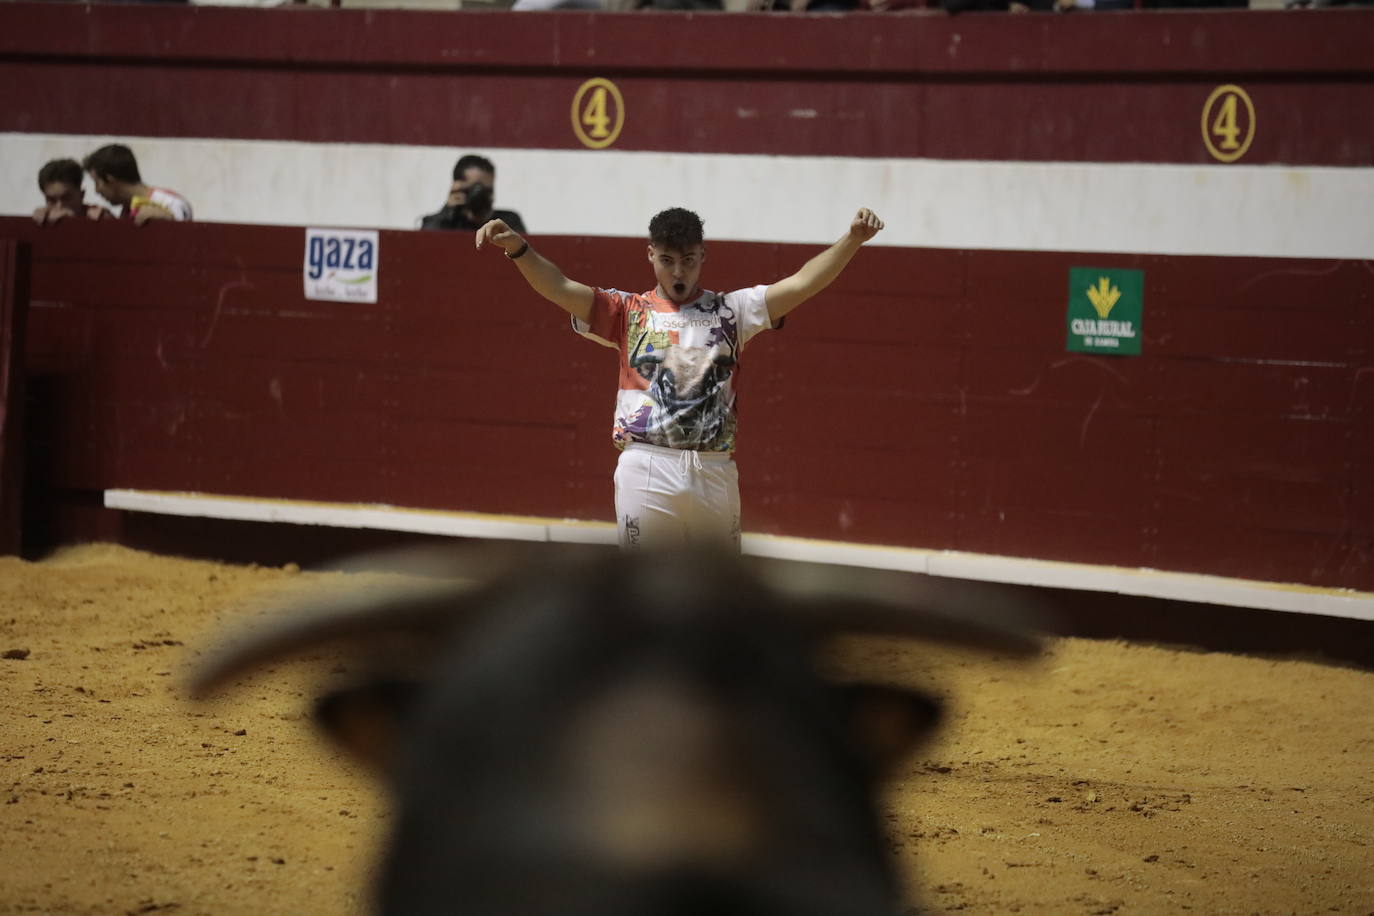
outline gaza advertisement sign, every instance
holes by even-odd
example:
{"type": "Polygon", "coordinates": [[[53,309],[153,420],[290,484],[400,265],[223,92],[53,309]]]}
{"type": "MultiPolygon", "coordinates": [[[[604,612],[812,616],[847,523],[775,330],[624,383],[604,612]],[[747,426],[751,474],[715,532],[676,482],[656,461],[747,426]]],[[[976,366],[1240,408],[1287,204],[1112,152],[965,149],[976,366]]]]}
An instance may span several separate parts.
{"type": "Polygon", "coordinates": [[[379,243],[377,230],[359,230],[306,228],[303,275],[305,299],[368,303],[376,303],[379,266],[379,243]]]}

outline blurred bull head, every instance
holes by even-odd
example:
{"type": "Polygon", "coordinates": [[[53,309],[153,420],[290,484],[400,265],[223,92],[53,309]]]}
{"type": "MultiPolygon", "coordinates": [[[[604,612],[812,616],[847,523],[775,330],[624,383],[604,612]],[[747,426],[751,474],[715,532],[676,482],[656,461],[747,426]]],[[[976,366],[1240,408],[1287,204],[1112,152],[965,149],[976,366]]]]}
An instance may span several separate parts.
{"type": "Polygon", "coordinates": [[[382,593],[326,598],[229,648],[202,667],[192,689],[203,697],[267,661],[337,643],[371,671],[365,680],[320,699],[316,717],[336,740],[379,767],[400,809],[378,888],[380,912],[388,914],[742,914],[879,914],[899,912],[899,896],[875,813],[875,791],[886,768],[932,731],[940,715],[936,698],[903,688],[829,682],[813,667],[817,650],[829,637],[846,633],[892,634],[962,644],[1022,657],[1036,653],[1038,643],[1012,624],[1013,604],[1004,592],[904,575],[743,560],[717,553],[640,554],[552,551],[539,555],[470,553],[444,561],[447,572],[479,579],[479,584],[429,579],[382,593]]]}

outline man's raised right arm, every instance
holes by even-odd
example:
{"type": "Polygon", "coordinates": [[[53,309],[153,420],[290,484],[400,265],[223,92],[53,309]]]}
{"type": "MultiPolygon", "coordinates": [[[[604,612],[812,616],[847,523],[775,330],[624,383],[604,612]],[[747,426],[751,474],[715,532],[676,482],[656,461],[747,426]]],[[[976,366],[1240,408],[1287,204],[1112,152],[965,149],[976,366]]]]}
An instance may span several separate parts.
{"type": "Polygon", "coordinates": [[[567,278],[555,264],[531,248],[527,240],[508,226],[502,219],[490,220],[476,231],[475,244],[479,251],[487,241],[502,249],[515,264],[526,281],[537,293],[584,322],[589,319],[594,297],[594,289],[584,284],[567,278]]]}

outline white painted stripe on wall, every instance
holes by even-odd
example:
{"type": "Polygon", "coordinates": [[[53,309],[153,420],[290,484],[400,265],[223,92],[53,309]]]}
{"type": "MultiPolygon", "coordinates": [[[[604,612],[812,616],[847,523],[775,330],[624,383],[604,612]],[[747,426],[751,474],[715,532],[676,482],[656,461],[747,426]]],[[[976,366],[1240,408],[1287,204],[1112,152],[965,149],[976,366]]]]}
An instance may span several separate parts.
{"type": "Polygon", "coordinates": [[[827,244],[840,236],[857,206],[871,206],[888,222],[878,244],[941,248],[1374,259],[1374,169],[1273,166],[999,162],[510,149],[465,150],[410,146],[0,133],[0,214],[27,215],[41,202],[35,174],[50,158],[80,158],[106,142],[126,142],[134,149],[146,182],[178,190],[192,201],[197,219],[211,222],[408,229],[442,204],[456,156],[472,150],[489,156],[498,166],[497,204],[521,213],[533,235],[642,236],[652,213],[669,206],[687,206],[703,215],[711,239],[827,244]]]}
{"type": "MultiPolygon", "coordinates": [[[[1134,569],[946,551],[862,545],[745,533],[742,547],[746,554],[783,559],[905,571],[983,581],[1095,591],[1241,607],[1374,620],[1374,594],[1144,569],[1134,569]]],[[[445,512],[370,505],[345,505],[198,494],[106,489],[103,502],[107,508],[182,516],[397,531],[461,537],[571,543],[615,544],[617,531],[610,523],[445,512]]]]}

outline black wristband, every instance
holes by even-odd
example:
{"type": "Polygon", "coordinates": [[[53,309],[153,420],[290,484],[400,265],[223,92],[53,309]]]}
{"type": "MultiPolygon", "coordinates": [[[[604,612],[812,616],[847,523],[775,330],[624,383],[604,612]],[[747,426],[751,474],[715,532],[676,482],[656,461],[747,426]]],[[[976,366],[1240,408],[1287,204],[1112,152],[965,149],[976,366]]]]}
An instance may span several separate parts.
{"type": "Polygon", "coordinates": [[[513,253],[506,252],[506,257],[509,259],[514,260],[519,258],[526,254],[530,247],[527,239],[518,250],[513,253]]]}

